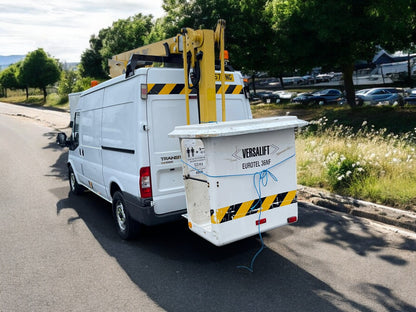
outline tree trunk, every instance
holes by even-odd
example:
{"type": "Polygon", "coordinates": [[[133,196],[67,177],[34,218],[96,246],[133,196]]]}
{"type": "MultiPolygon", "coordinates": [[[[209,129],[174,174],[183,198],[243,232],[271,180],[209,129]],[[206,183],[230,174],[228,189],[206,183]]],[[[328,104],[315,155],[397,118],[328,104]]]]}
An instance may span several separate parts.
{"type": "Polygon", "coordinates": [[[408,85],[410,88],[413,87],[411,73],[410,55],[410,52],[408,52],[407,65],[407,77],[408,75],[407,79],[408,81],[407,80],[408,85]]]}
{"type": "Polygon", "coordinates": [[[44,97],[43,102],[44,103],[46,103],[47,92],[46,87],[44,87],[42,88],[44,97]]]}
{"type": "Polygon", "coordinates": [[[255,79],[255,74],[253,71],[252,78],[253,90],[253,94],[256,94],[255,79]]]}
{"type": "Polygon", "coordinates": [[[29,92],[28,89],[30,88],[26,87],[25,86],[26,94],[26,99],[27,101],[29,96],[29,92]]]}
{"type": "Polygon", "coordinates": [[[353,74],[354,66],[353,64],[349,64],[344,66],[343,67],[343,72],[344,84],[346,95],[347,102],[350,107],[352,108],[356,106],[355,99],[355,93],[353,81],[353,74]]]}

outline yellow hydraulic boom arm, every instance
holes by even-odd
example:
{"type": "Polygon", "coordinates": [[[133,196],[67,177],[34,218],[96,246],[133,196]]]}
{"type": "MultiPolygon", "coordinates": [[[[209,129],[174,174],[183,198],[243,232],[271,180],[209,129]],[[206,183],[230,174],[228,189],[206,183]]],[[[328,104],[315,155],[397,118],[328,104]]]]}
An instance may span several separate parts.
{"type": "Polygon", "coordinates": [[[185,93],[187,112],[187,122],[190,123],[189,110],[189,94],[191,89],[197,89],[200,118],[200,123],[213,122],[217,121],[216,114],[215,62],[215,45],[218,44],[220,49],[219,53],[221,61],[221,73],[220,77],[222,86],[222,120],[225,121],[225,99],[224,86],[225,82],[224,65],[224,40],[225,20],[219,20],[215,31],[203,29],[195,30],[188,28],[184,28],[177,36],[116,55],[109,60],[110,76],[114,77],[125,73],[127,77],[134,74],[134,69],[139,66],[145,66],[154,62],[163,62],[180,64],[184,69],[185,89],[185,93]]]}

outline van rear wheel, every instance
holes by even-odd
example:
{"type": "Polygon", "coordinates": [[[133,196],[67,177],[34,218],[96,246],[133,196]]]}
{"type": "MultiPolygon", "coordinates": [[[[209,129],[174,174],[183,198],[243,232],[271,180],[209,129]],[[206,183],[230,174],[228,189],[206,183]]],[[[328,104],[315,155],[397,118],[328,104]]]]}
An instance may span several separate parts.
{"type": "Polygon", "coordinates": [[[113,214],[115,221],[117,231],[120,237],[125,240],[130,240],[136,237],[138,233],[139,224],[134,220],[130,216],[126,207],[125,201],[123,196],[121,192],[118,191],[114,193],[112,207],[113,205],[113,214]]]}

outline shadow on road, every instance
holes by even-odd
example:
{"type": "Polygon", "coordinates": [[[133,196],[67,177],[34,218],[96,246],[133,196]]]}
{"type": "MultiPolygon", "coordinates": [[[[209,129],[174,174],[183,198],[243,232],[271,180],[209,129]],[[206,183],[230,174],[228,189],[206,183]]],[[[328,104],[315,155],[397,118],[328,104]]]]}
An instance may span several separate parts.
{"type": "MultiPolygon", "coordinates": [[[[300,210],[305,214],[299,219],[302,220],[293,226],[299,227],[313,227],[323,223],[323,220],[327,220],[324,225],[325,237],[323,242],[339,246],[344,249],[349,249],[353,251],[358,255],[364,257],[371,253],[380,253],[385,251],[385,249],[389,244],[384,236],[380,234],[374,234],[374,231],[370,231],[370,225],[362,219],[351,216],[344,218],[342,213],[335,213],[326,209],[315,209],[305,208],[300,210]],[[352,227],[358,227],[360,231],[351,231],[352,227]],[[323,217],[316,217],[320,215],[323,217]]],[[[392,264],[402,266],[409,262],[394,255],[379,255],[380,258],[392,264]]],[[[416,251],[416,241],[404,237],[400,248],[412,251],[416,251]]]]}
{"type": "Polygon", "coordinates": [[[48,176],[53,176],[59,178],[66,179],[68,175],[68,172],[66,164],[68,159],[68,148],[63,148],[61,147],[55,142],[58,132],[54,131],[50,131],[52,132],[45,133],[44,136],[46,136],[49,140],[49,142],[47,146],[43,147],[43,149],[51,149],[55,151],[63,151],[61,152],[59,157],[54,164],[51,165],[51,172],[48,176]]]}
{"type": "MultiPolygon", "coordinates": [[[[327,284],[287,259],[270,249],[265,249],[255,262],[254,274],[236,267],[240,265],[248,265],[252,257],[261,245],[256,237],[250,238],[222,247],[215,247],[187,229],[185,220],[161,226],[146,228],[139,240],[130,242],[122,241],[118,236],[113,222],[110,204],[91,193],[87,192],[80,196],[68,196],[68,188],[51,189],[60,199],[56,206],[58,216],[64,209],[73,209],[79,217],[68,219],[68,224],[82,220],[109,256],[114,258],[134,283],[162,308],[168,311],[334,311],[356,310],[368,312],[373,310],[358,302],[350,300],[327,284]]],[[[383,237],[372,236],[366,227],[358,221],[358,226],[362,226],[363,236],[356,236],[348,232],[348,228],[339,217],[334,216],[332,221],[325,226],[327,243],[336,244],[353,250],[358,254],[363,256],[371,252],[378,252],[387,244],[383,237]]],[[[408,304],[394,297],[391,290],[378,285],[363,285],[367,290],[371,291],[380,303],[385,303],[401,311],[414,311],[408,304]]],[[[313,227],[323,221],[318,218],[309,218],[308,214],[317,212],[300,208],[300,222],[295,226],[302,227],[313,227]]],[[[63,153],[51,167],[56,176],[66,179],[66,153],[63,153]]],[[[388,255],[383,255],[383,259],[397,265],[404,265],[407,261],[388,255]]]]}
{"type": "MultiPolygon", "coordinates": [[[[256,261],[254,274],[237,268],[238,265],[247,265],[260,245],[257,238],[251,238],[222,247],[215,247],[187,229],[185,220],[161,226],[146,228],[139,240],[130,242],[123,241],[117,236],[113,222],[110,204],[91,193],[86,193],[81,196],[71,196],[56,203],[58,216],[63,209],[74,209],[107,253],[116,260],[134,283],[162,308],[168,311],[331,311],[345,311],[345,306],[351,310],[372,311],[370,308],[346,298],[327,284],[310,274],[294,263],[269,249],[265,249],[256,261]],[[336,306],[337,302],[342,304],[342,310],[336,306]]],[[[401,311],[413,311],[408,304],[393,296],[390,290],[378,285],[369,285],[372,292],[381,300],[377,302],[388,303],[401,311]]],[[[67,190],[60,189],[60,198],[65,197],[67,190]]],[[[72,218],[67,223],[77,221],[72,218]]]]}
{"type": "MultiPolygon", "coordinates": [[[[110,205],[93,194],[86,193],[81,196],[73,196],[60,200],[57,204],[58,215],[63,209],[74,209],[97,240],[110,256],[115,258],[134,283],[162,308],[168,311],[327,311],[338,311],[337,307],[319,294],[331,294],[331,298],[335,297],[342,302],[348,301],[326,284],[294,264],[269,249],[265,249],[256,262],[254,273],[235,268],[239,265],[246,265],[259,247],[259,242],[254,238],[248,239],[220,248],[214,246],[194,234],[187,229],[185,220],[156,227],[146,228],[140,239],[132,242],[125,242],[118,238],[112,218],[110,205]]],[[[350,301],[352,307],[366,312],[366,308],[350,301]]]]}

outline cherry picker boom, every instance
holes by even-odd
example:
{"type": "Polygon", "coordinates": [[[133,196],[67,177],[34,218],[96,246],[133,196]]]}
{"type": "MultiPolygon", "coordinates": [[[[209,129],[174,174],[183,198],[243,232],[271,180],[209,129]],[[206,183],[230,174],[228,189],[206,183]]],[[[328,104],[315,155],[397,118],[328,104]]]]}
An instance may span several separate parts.
{"type": "Polygon", "coordinates": [[[217,45],[219,49],[222,108],[222,121],[226,121],[225,102],[225,69],[224,32],[226,24],[224,20],[219,20],[215,30],[202,29],[194,30],[190,28],[183,28],[180,34],[174,37],[115,55],[109,60],[110,76],[113,77],[124,74],[128,77],[134,74],[134,70],[138,67],[149,65],[154,62],[159,62],[167,64],[171,66],[182,66],[184,69],[185,92],[187,119],[187,124],[190,125],[189,102],[189,95],[192,89],[197,91],[200,123],[214,122],[217,121],[216,102],[215,46],[217,45]]]}

